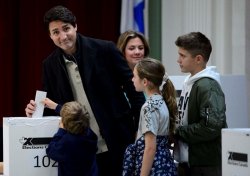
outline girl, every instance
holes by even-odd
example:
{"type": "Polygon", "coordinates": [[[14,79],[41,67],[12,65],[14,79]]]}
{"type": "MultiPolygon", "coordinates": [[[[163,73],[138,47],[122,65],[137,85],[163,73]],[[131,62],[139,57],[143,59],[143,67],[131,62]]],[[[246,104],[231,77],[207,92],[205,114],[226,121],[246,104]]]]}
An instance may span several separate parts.
{"type": "Polygon", "coordinates": [[[177,106],[175,93],[176,93],[175,89],[172,83],[165,74],[165,70],[163,65],[158,60],[147,58],[138,62],[135,67],[133,72],[134,76],[132,80],[137,91],[143,91],[147,97],[145,104],[141,107],[140,118],[137,136],[135,143],[128,146],[125,152],[123,167],[123,176],[139,175],[142,176],[156,175],[165,176],[177,176],[177,171],[168,146],[168,137],[173,135],[175,125],[175,121],[177,114],[177,106]],[[163,88],[161,91],[160,89],[163,82],[163,88]]]}

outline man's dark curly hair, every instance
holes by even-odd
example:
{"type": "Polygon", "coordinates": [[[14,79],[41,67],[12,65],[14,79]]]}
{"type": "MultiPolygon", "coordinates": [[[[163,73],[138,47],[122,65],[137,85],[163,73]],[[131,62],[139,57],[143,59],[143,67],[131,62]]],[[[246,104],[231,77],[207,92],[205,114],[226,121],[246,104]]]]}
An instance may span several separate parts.
{"type": "Polygon", "coordinates": [[[44,23],[46,28],[49,29],[49,23],[53,21],[58,21],[56,20],[62,21],[66,23],[70,23],[71,25],[75,27],[76,25],[76,18],[75,16],[70,10],[63,6],[59,5],[57,6],[56,6],[47,11],[44,16],[44,23]]]}

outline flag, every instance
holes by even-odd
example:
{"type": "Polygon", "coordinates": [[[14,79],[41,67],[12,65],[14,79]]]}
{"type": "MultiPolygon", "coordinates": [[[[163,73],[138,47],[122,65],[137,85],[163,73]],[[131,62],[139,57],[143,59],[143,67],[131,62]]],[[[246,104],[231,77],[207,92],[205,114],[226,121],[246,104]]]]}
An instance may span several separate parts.
{"type": "Polygon", "coordinates": [[[144,16],[145,0],[122,0],[121,14],[121,18],[120,31],[122,33],[126,31],[127,30],[134,30],[142,33],[145,34],[145,20],[144,16]]]}

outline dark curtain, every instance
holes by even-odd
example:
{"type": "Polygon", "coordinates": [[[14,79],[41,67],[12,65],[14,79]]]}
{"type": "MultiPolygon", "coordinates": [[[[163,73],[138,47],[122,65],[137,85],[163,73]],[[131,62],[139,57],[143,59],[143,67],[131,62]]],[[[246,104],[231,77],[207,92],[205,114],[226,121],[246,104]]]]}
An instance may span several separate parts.
{"type": "Polygon", "coordinates": [[[96,38],[109,40],[116,42],[119,35],[120,15],[120,6],[121,2],[117,0],[35,0],[29,1],[23,0],[2,0],[0,3],[0,17],[1,21],[0,34],[0,55],[1,77],[2,83],[0,89],[1,94],[0,97],[1,117],[25,116],[24,109],[29,100],[35,98],[35,91],[41,89],[41,79],[42,61],[55,47],[52,41],[49,37],[47,31],[44,27],[43,22],[43,16],[45,12],[53,6],[61,4],[69,8],[77,16],[78,31],[84,35],[96,38]]]}
{"type": "MultiPolygon", "coordinates": [[[[24,110],[29,100],[35,98],[35,91],[41,89],[41,81],[42,61],[55,47],[52,41],[49,37],[48,33],[43,24],[43,16],[45,12],[55,5],[63,5],[67,7],[76,15],[77,19],[78,31],[84,35],[116,42],[119,35],[121,0],[1,0],[0,3],[0,65],[0,74],[2,82],[0,88],[0,127],[2,127],[2,117],[22,117],[26,115],[24,110]]],[[[0,161],[2,156],[0,154],[0,161]]]]}

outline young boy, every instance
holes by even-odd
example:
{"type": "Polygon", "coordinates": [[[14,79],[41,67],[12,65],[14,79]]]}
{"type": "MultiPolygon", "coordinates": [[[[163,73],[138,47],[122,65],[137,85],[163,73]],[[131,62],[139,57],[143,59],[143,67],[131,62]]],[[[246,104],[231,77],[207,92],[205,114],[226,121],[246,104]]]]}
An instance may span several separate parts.
{"type": "Polygon", "coordinates": [[[185,80],[182,92],[180,97],[178,106],[179,114],[179,118],[177,122],[178,127],[174,136],[178,139],[175,152],[175,158],[179,163],[179,176],[185,170],[183,175],[201,176],[221,176],[221,129],[227,127],[225,111],[226,111],[225,98],[220,83],[220,77],[213,66],[206,66],[210,56],[212,49],[210,41],[205,35],[199,32],[192,32],[185,35],[179,36],[175,42],[178,48],[179,57],[177,61],[179,64],[181,71],[185,73],[190,73],[185,80]]]}
{"type": "Polygon", "coordinates": [[[79,103],[75,101],[70,102],[66,103],[62,106],[58,105],[49,99],[47,98],[43,101],[47,107],[52,109],[56,109],[59,111],[62,118],[57,132],[54,136],[52,140],[49,144],[46,150],[47,156],[58,162],[58,176],[96,176],[98,175],[96,159],[97,143],[97,137],[95,133],[90,129],[89,124],[89,115],[85,108],[79,103]]]}

